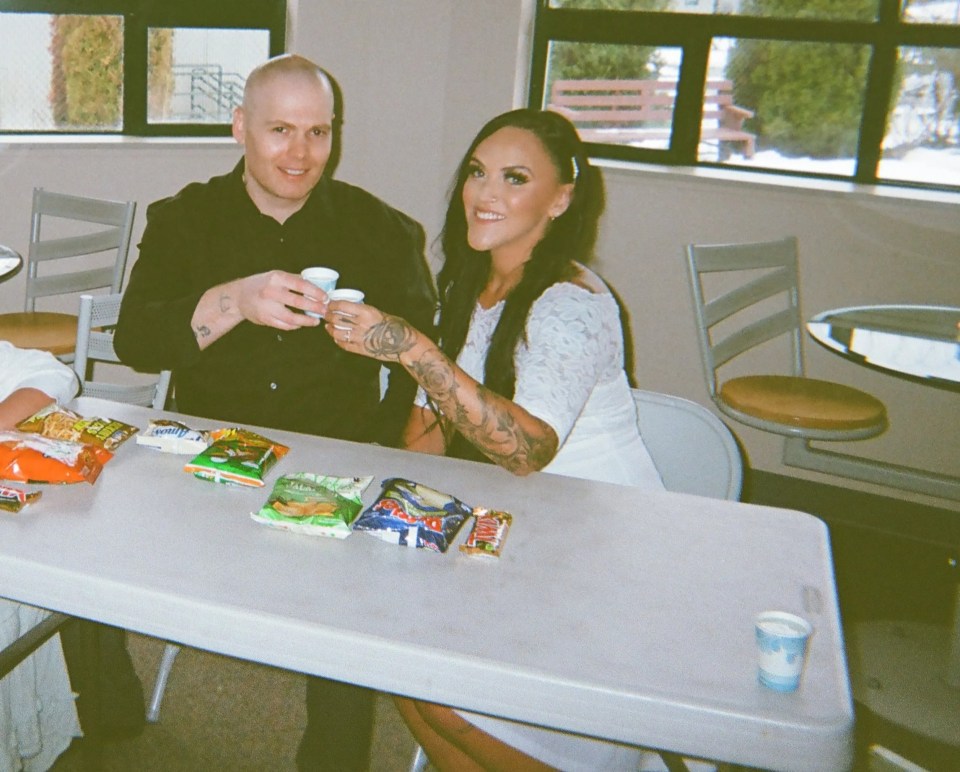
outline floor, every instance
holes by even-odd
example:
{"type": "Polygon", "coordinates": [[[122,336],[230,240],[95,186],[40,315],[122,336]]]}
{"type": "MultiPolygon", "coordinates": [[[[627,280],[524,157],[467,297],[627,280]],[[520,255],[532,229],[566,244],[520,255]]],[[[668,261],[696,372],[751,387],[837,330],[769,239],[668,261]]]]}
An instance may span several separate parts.
{"type": "MultiPolygon", "coordinates": [[[[71,748],[54,767],[54,772],[160,772],[188,772],[212,770],[295,770],[293,756],[305,722],[304,676],[185,648],[176,661],[158,723],[149,725],[139,736],[98,746],[71,748]]],[[[947,624],[958,577],[956,547],[960,519],[955,514],[827,486],[818,486],[756,472],[745,479],[746,500],[798,509],[822,516],[830,528],[844,625],[849,630],[860,620],[891,618],[947,624]],[[872,518],[884,527],[865,528],[863,522],[872,518]]],[[[865,750],[872,743],[878,742],[934,772],[960,771],[960,748],[942,746],[882,721],[857,704],[857,769],[866,769],[865,750]]],[[[399,772],[408,768],[415,744],[388,699],[379,700],[370,772],[399,772]]],[[[128,646],[142,683],[151,688],[164,642],[131,634],[128,646]]]]}
{"type": "MultiPolygon", "coordinates": [[[[136,737],[90,746],[78,741],[55,764],[52,772],[208,772],[213,770],[291,772],[297,769],[293,758],[306,721],[304,701],[305,679],[303,675],[192,649],[182,649],[175,661],[157,723],[150,724],[136,737]]],[[[378,698],[376,726],[371,753],[370,772],[406,772],[416,745],[388,698],[378,698]]],[[[128,648],[138,674],[148,695],[166,642],[136,634],[128,634],[128,648]]]]}

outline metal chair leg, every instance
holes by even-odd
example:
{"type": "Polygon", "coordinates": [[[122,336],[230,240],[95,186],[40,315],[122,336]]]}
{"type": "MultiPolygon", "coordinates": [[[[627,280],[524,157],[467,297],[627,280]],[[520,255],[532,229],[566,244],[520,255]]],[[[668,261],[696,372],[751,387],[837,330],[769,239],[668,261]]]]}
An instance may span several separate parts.
{"type": "Polygon", "coordinates": [[[148,722],[154,723],[158,722],[160,707],[168,679],[175,659],[181,648],[174,644],[168,643],[165,647],[159,667],[153,691],[146,716],[148,722]]]}

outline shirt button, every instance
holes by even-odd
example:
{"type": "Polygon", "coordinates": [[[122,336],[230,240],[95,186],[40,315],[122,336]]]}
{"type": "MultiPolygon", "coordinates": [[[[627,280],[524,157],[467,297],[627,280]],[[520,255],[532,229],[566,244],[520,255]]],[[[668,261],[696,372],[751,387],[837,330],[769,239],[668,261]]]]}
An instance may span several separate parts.
{"type": "Polygon", "coordinates": [[[283,337],[282,334],[278,333],[276,337],[278,342],[282,342],[283,341],[283,337]]]}
{"type": "Polygon", "coordinates": [[[269,387],[270,389],[275,391],[278,387],[278,386],[275,382],[271,382],[269,385],[269,387]]]}

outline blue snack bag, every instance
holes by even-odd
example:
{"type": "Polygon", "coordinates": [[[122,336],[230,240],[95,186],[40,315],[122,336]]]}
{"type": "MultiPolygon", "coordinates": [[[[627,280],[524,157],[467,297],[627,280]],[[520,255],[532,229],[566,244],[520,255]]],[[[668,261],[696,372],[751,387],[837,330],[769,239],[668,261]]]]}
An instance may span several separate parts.
{"type": "Polygon", "coordinates": [[[454,497],[415,482],[399,478],[391,478],[384,481],[380,497],[357,518],[353,525],[354,530],[366,531],[386,541],[403,546],[429,549],[438,552],[445,553],[463,524],[472,512],[472,508],[454,497]]]}

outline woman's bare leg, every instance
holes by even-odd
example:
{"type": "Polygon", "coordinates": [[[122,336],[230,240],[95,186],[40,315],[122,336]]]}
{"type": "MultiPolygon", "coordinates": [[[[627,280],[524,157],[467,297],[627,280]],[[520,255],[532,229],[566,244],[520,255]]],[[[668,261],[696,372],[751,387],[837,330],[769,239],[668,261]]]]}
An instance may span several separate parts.
{"type": "Polygon", "coordinates": [[[447,707],[430,703],[394,697],[395,702],[402,716],[434,765],[443,771],[454,770],[482,769],[491,772],[547,772],[553,768],[533,758],[479,729],[447,707]],[[431,751],[431,745],[440,756],[436,758],[431,751]]]}

